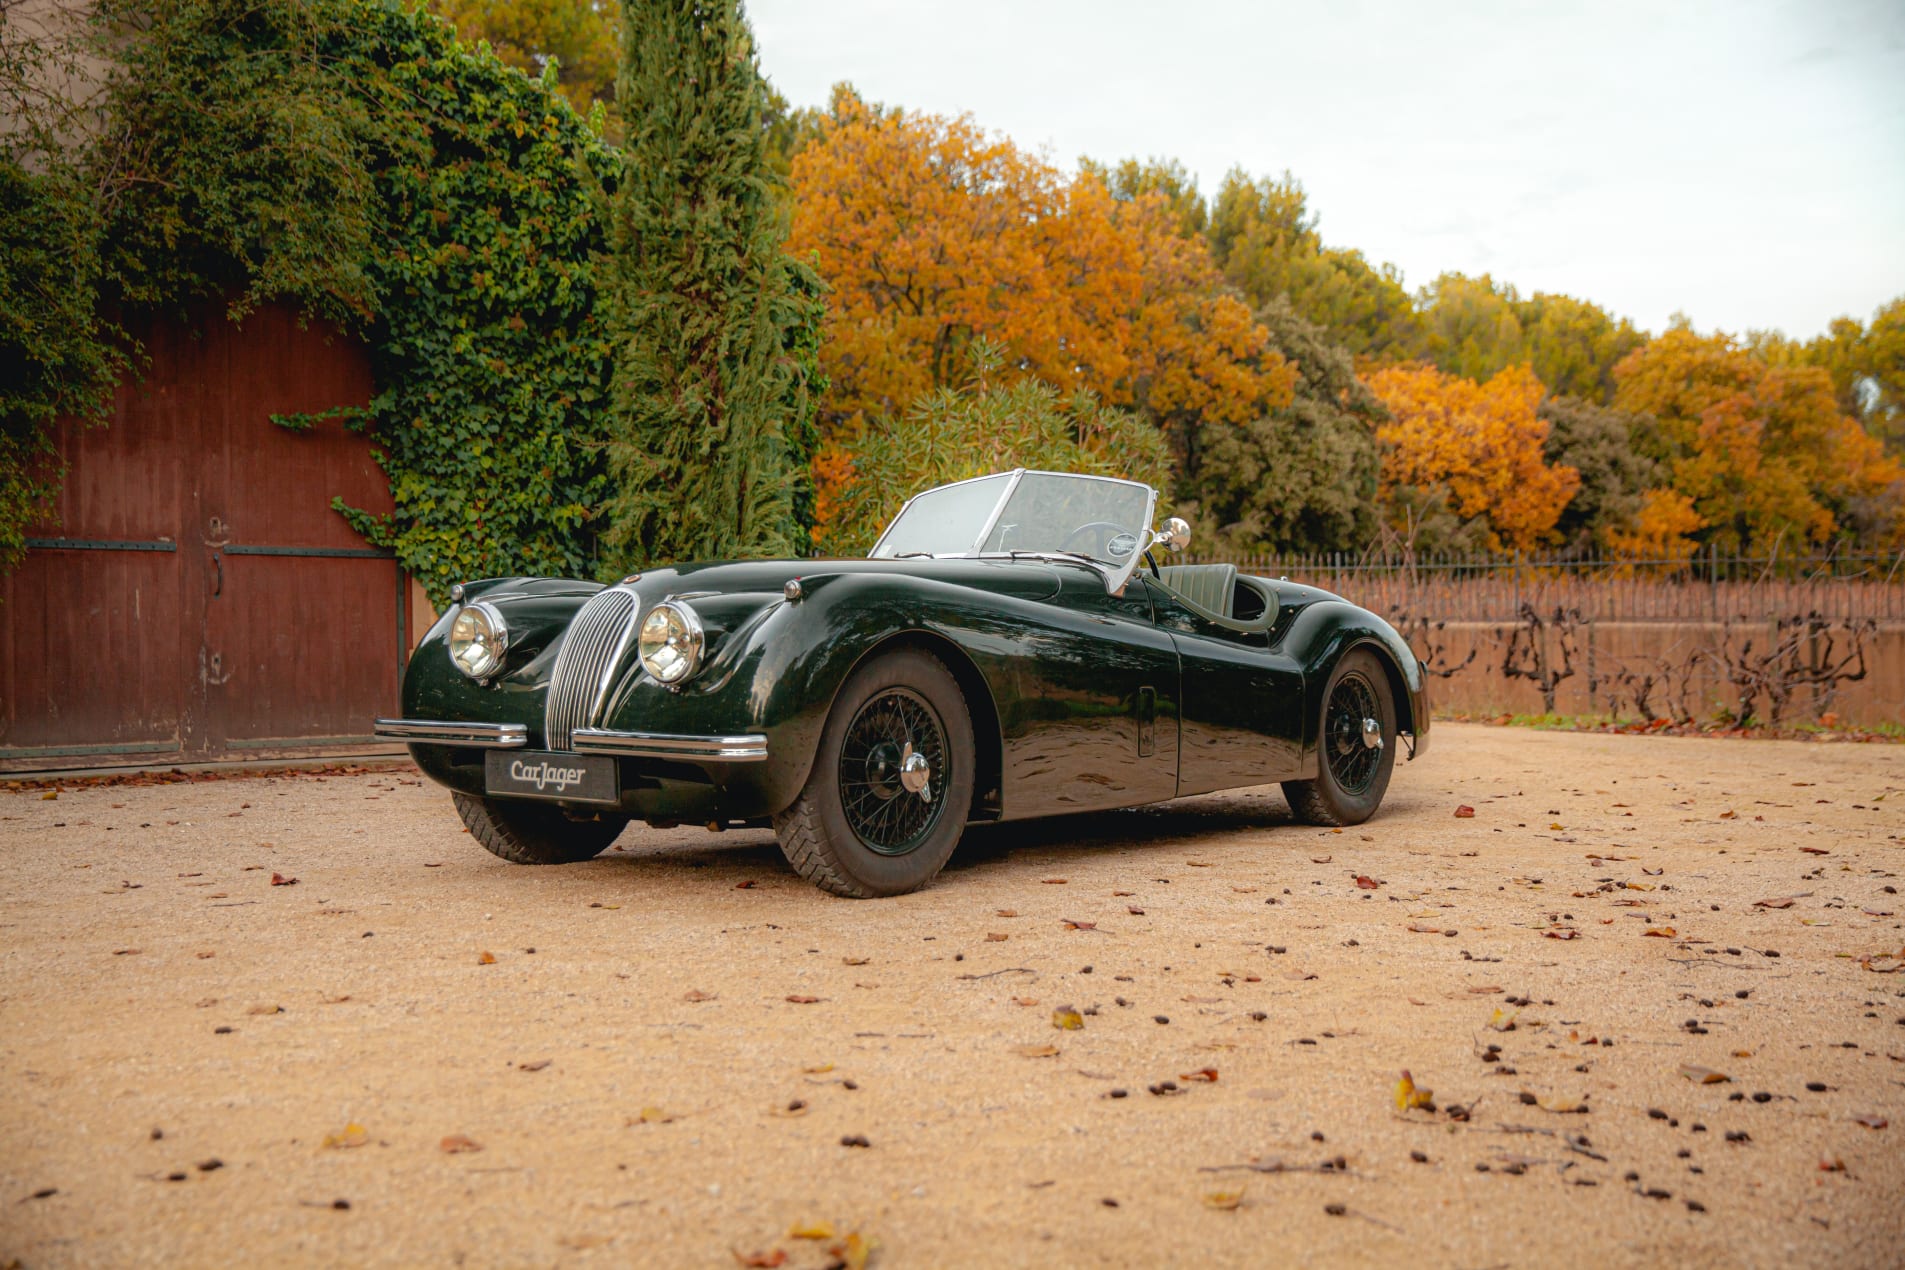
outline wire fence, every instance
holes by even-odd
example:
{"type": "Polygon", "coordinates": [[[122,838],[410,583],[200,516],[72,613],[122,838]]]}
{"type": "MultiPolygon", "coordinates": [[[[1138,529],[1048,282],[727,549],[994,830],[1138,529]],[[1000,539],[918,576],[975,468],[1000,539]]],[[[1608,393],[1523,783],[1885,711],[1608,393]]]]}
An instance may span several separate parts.
{"type": "Polygon", "coordinates": [[[1185,555],[1186,563],[1234,563],[1242,572],[1297,581],[1339,594],[1366,609],[1443,621],[1515,622],[1525,604],[1544,614],[1560,608],[1591,622],[1709,622],[1770,621],[1814,612],[1829,620],[1872,619],[1885,624],[1905,622],[1905,553],[1739,556],[1711,550],[1683,559],[1651,560],[1488,555],[1408,556],[1339,553],[1316,555],[1185,555]]]}

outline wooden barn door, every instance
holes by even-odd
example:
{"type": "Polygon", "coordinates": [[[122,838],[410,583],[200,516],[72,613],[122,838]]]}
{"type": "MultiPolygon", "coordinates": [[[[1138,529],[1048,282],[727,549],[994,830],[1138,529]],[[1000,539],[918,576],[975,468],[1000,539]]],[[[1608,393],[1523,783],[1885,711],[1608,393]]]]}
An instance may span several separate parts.
{"type": "Polygon", "coordinates": [[[270,422],[273,414],[311,413],[368,400],[372,388],[362,347],[316,324],[305,329],[285,310],[266,309],[238,328],[214,318],[195,331],[164,325],[144,333],[150,361],[144,381],[123,388],[108,426],[67,432],[61,442],[69,468],[55,523],[34,532],[25,561],[0,589],[0,768],[311,749],[368,742],[372,717],[395,709],[402,662],[402,575],[387,553],[367,547],[330,506],[333,495],[374,513],[390,509],[388,485],[365,440],[331,421],[297,433],[270,422]]]}

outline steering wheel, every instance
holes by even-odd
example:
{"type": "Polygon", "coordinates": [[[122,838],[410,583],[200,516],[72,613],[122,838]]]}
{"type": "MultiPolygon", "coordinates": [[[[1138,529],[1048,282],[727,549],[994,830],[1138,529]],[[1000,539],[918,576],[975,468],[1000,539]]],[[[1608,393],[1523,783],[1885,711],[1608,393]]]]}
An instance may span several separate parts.
{"type": "Polygon", "coordinates": [[[1072,545],[1080,536],[1094,530],[1107,530],[1111,536],[1106,538],[1100,545],[1101,550],[1108,546],[1113,537],[1120,535],[1133,536],[1135,545],[1135,535],[1130,535],[1128,530],[1123,526],[1112,522],[1094,521],[1080,526],[1067,535],[1059,550],[1066,551],[1075,551],[1080,549],[1072,545]]]}

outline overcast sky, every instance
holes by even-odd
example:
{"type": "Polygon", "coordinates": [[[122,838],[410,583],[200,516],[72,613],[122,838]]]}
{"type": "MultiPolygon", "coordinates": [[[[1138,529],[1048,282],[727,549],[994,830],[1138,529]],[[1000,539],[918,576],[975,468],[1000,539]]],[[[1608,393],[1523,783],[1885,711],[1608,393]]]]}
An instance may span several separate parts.
{"type": "Polygon", "coordinates": [[[1388,0],[1129,2],[1121,0],[748,0],[764,71],[794,105],[823,105],[833,82],[851,80],[867,98],[936,113],[962,113],[1071,169],[1078,157],[1172,156],[1185,163],[1208,196],[1233,164],[1257,173],[1292,172],[1307,190],[1325,242],[1399,265],[1411,290],[1449,269],[1588,298],[1656,332],[1680,309],[1702,330],[1772,328],[1809,337],[1840,313],[1866,319],[1881,302],[1905,293],[1905,0],[1681,0],[1456,4],[1388,0]]]}

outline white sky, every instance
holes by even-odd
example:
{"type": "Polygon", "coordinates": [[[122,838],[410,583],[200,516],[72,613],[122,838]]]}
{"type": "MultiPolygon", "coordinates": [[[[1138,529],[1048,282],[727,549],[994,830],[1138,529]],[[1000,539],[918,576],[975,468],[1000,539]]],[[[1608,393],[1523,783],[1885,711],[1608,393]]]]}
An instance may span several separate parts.
{"type": "Polygon", "coordinates": [[[824,105],[832,83],[848,79],[869,99],[974,119],[1069,168],[1078,157],[1174,156],[1195,172],[1207,197],[1233,164],[1259,174],[1291,171],[1306,188],[1324,240],[1400,266],[1412,291],[1448,269],[1589,299],[1656,331],[1681,309],[1703,330],[1779,329],[1806,338],[1841,313],[1863,318],[1905,289],[1905,0],[1633,0],[1461,3],[1400,0],[1200,0],[1196,3],[1057,0],[748,0],[764,71],[794,105],[824,105]]]}

